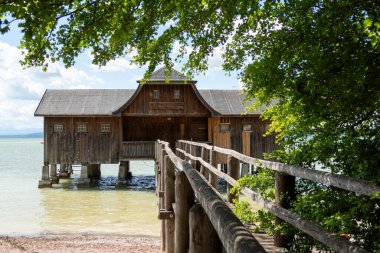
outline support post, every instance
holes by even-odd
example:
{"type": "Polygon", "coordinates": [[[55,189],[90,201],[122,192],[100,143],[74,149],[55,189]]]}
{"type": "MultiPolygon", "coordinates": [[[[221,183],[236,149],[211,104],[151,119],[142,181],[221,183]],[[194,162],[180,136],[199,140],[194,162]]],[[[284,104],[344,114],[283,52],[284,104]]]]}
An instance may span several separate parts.
{"type": "Polygon", "coordinates": [[[70,164],[60,164],[60,170],[58,176],[58,178],[70,178],[70,176],[72,173],[72,165],[70,164]]]}
{"type": "MultiPolygon", "coordinates": [[[[288,209],[291,207],[291,203],[295,198],[295,177],[281,172],[276,172],[275,177],[275,203],[281,207],[288,209]]],[[[293,240],[293,235],[284,235],[279,231],[275,229],[274,236],[274,245],[278,247],[288,247],[290,242],[293,240]]],[[[277,226],[286,222],[276,216],[275,225],[277,226]]]]}
{"type": "Polygon", "coordinates": [[[59,182],[59,180],[57,176],[57,164],[51,164],[50,167],[50,179],[53,185],[54,184],[58,184],[59,182]]]}
{"type": "MultiPolygon", "coordinates": [[[[196,156],[196,150],[195,152],[196,146],[190,144],[190,153],[192,156],[196,156]]],[[[190,160],[190,163],[192,167],[196,169],[196,164],[198,163],[194,160],[190,160]]]]}
{"type": "MultiPolygon", "coordinates": [[[[212,150],[210,150],[209,155],[209,159],[210,163],[213,167],[217,168],[217,155],[216,151],[212,150]]],[[[217,188],[217,177],[214,173],[210,172],[209,173],[209,182],[216,190],[217,188]]]]}
{"type": "Polygon", "coordinates": [[[52,185],[52,183],[50,179],[49,178],[49,165],[45,165],[43,166],[42,167],[42,173],[41,180],[39,180],[38,188],[44,188],[51,187],[52,185]]]}
{"type": "MultiPolygon", "coordinates": [[[[194,146],[194,154],[192,154],[196,157],[201,157],[201,151],[200,147],[196,146],[194,146]]],[[[192,168],[194,168],[198,171],[200,172],[201,168],[201,163],[199,161],[195,161],[195,167],[192,168]]]]}
{"type": "MultiPolygon", "coordinates": [[[[240,164],[239,160],[234,157],[230,155],[227,158],[227,174],[232,177],[232,178],[237,179],[239,178],[239,174],[240,164]]],[[[227,196],[228,202],[232,203],[234,199],[238,199],[236,195],[231,193],[230,191],[232,188],[232,186],[227,183],[227,196]]]]}
{"type": "MultiPolygon", "coordinates": [[[[210,162],[208,161],[209,155],[209,153],[206,148],[202,147],[201,150],[201,156],[202,160],[206,161],[204,162],[210,162]]],[[[206,179],[207,181],[209,178],[209,173],[210,173],[202,164],[200,167],[200,172],[206,179]]]]}
{"type": "Polygon", "coordinates": [[[214,228],[207,215],[200,204],[196,202],[190,210],[189,218],[190,220],[190,238],[189,253],[220,253],[222,250],[222,244],[219,238],[217,233],[214,228]]]}
{"type": "Polygon", "coordinates": [[[93,164],[92,167],[92,175],[91,179],[99,180],[101,177],[101,164],[93,164]]]}
{"type": "Polygon", "coordinates": [[[242,163],[241,168],[241,169],[240,177],[244,177],[242,176],[246,175],[250,174],[250,165],[247,163],[242,163]]]}
{"type": "Polygon", "coordinates": [[[81,171],[80,178],[79,178],[77,183],[77,187],[88,187],[90,184],[89,171],[91,170],[91,166],[87,164],[82,164],[81,167],[81,171]]]}
{"type": "MultiPolygon", "coordinates": [[[[164,164],[166,152],[164,148],[164,145],[160,145],[159,155],[160,157],[160,166],[161,170],[160,177],[160,183],[159,188],[162,193],[163,191],[163,195],[159,195],[159,210],[164,210],[165,208],[165,198],[164,200],[165,192],[165,164],[164,164]]],[[[161,250],[162,252],[166,251],[166,224],[165,220],[161,220],[161,250]]]]}
{"type": "MultiPolygon", "coordinates": [[[[174,165],[170,159],[168,155],[165,155],[164,160],[164,165],[165,183],[164,188],[165,186],[165,197],[164,201],[165,211],[173,211],[173,204],[175,201],[175,176],[174,165]]],[[[174,253],[174,241],[175,221],[175,217],[165,220],[165,231],[166,249],[166,253],[174,253]]]]}
{"type": "Polygon", "coordinates": [[[175,184],[175,201],[176,205],[175,214],[175,253],[186,253],[189,247],[189,211],[194,203],[194,193],[192,188],[186,177],[185,173],[183,171],[179,171],[176,173],[175,184]]]}
{"type": "Polygon", "coordinates": [[[118,176],[118,178],[116,186],[124,186],[128,184],[128,179],[132,178],[131,177],[131,173],[129,172],[130,168],[130,162],[128,161],[120,161],[118,176]]]}

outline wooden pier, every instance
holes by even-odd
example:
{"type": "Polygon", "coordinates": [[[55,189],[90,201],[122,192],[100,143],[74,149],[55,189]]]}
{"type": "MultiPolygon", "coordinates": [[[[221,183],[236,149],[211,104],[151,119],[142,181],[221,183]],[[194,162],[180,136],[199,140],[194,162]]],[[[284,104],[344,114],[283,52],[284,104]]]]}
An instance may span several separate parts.
{"type": "MultiPolygon", "coordinates": [[[[270,238],[264,236],[265,241],[259,236],[254,236],[239,220],[231,210],[230,205],[237,196],[231,194],[229,190],[236,185],[240,175],[241,166],[245,170],[250,166],[257,166],[275,171],[275,203],[267,200],[251,189],[245,188],[240,192],[277,217],[276,224],[288,223],[319,241],[333,250],[339,252],[367,252],[360,247],[289,210],[291,200],[295,198],[295,179],[300,178],[370,196],[380,191],[380,187],[365,181],[326,172],[311,170],[280,163],[263,160],[263,153],[271,153],[276,148],[274,135],[265,135],[269,123],[260,119],[263,108],[253,111],[247,111],[246,107],[253,101],[245,101],[245,94],[238,90],[197,90],[196,81],[189,79],[174,69],[169,77],[165,76],[166,70],[162,68],[154,72],[144,85],[140,83],[136,90],[47,90],[42,99],[34,115],[44,117],[44,161],[39,187],[48,187],[59,182],[59,177],[70,175],[73,166],[81,166],[81,172],[77,187],[86,187],[101,176],[101,164],[119,164],[119,169],[117,185],[126,185],[131,176],[129,161],[151,159],[156,161],[156,192],[159,197],[159,207],[158,216],[162,221],[162,250],[168,253],[205,252],[258,252],[275,251],[279,248],[268,249],[265,245],[270,238]],[[216,190],[218,177],[227,181],[227,194],[226,198],[216,190]],[[222,170],[217,170],[219,164],[222,170]]],[[[285,247],[291,239],[276,231],[272,243],[277,247],[285,247]]]]}
{"type": "Polygon", "coordinates": [[[162,221],[161,237],[162,241],[162,251],[167,253],[198,252],[222,252],[222,248],[227,252],[268,252],[278,250],[277,246],[281,247],[286,245],[292,238],[287,238],[276,232],[273,239],[273,244],[268,243],[268,236],[258,240],[237,218],[228,205],[235,197],[227,191],[227,198],[223,197],[215,188],[215,178],[220,177],[227,181],[229,188],[236,185],[241,163],[251,164],[276,171],[276,199],[274,203],[262,197],[252,189],[244,188],[242,193],[277,217],[277,224],[287,222],[337,252],[368,252],[339,235],[328,232],[322,227],[287,209],[288,204],[278,197],[284,194],[288,196],[294,194],[294,178],[298,177],[329,185],[370,196],[380,191],[380,187],[369,182],[349,177],[287,165],[280,163],[267,161],[251,157],[232,150],[190,141],[179,140],[176,144],[175,154],[167,142],[157,140],[155,150],[157,187],[156,192],[159,197],[159,211],[158,216],[162,221]],[[214,159],[222,155],[227,156],[227,174],[217,169],[219,161],[214,159]],[[266,251],[263,240],[266,240],[266,251]]]}

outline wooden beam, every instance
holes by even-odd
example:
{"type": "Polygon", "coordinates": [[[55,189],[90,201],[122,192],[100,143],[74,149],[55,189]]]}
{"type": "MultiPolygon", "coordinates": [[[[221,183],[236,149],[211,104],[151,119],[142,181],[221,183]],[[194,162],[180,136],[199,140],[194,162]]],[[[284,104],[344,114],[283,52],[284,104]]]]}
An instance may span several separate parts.
{"type": "MultiPolygon", "coordinates": [[[[239,160],[234,157],[229,155],[227,158],[227,174],[234,179],[238,179],[239,177],[240,164],[239,160]]],[[[228,202],[233,203],[233,200],[238,199],[237,195],[231,193],[231,188],[232,190],[233,186],[227,183],[227,198],[228,202]]]]}
{"type": "MultiPolygon", "coordinates": [[[[208,161],[209,159],[209,151],[206,149],[202,147],[201,150],[201,157],[204,161],[208,161]]],[[[200,165],[200,172],[208,181],[209,177],[209,174],[207,169],[202,165],[200,165]]]]}
{"type": "Polygon", "coordinates": [[[218,235],[228,253],[237,252],[253,252],[262,253],[266,252],[253,236],[251,232],[247,229],[235,215],[233,212],[204,180],[200,173],[191,167],[192,166],[183,160],[182,167],[199,201],[217,232],[218,235]]]}
{"type": "MultiPolygon", "coordinates": [[[[296,196],[295,189],[295,177],[280,172],[276,172],[275,177],[275,202],[277,205],[286,209],[291,209],[291,202],[295,200],[296,196]]],[[[290,242],[292,241],[294,236],[290,235],[284,235],[278,230],[274,230],[274,245],[278,247],[289,247],[290,242]]],[[[275,226],[281,226],[285,221],[278,217],[276,217],[275,222],[275,226]]]]}
{"type": "MultiPolygon", "coordinates": [[[[363,253],[367,252],[367,251],[339,236],[328,232],[322,227],[310,221],[303,218],[299,215],[277,205],[270,201],[266,199],[261,197],[259,194],[248,188],[244,188],[240,191],[242,193],[250,198],[262,207],[266,209],[271,213],[302,231],[321,242],[332,249],[338,252],[348,252],[363,253]]],[[[238,183],[236,180],[224,173],[219,171],[214,167],[204,161],[200,158],[193,157],[182,150],[178,150],[192,159],[197,159],[207,168],[213,173],[220,177],[224,179],[233,186],[237,185],[238,183]]]]}
{"type": "MultiPolygon", "coordinates": [[[[301,167],[288,165],[283,163],[273,162],[251,157],[244,155],[233,150],[212,146],[206,144],[180,140],[179,142],[187,143],[192,145],[196,145],[205,148],[209,150],[213,150],[223,154],[230,155],[236,158],[242,162],[248,163],[253,165],[270,169],[278,172],[282,172],[293,176],[303,178],[312,181],[328,185],[334,186],[338,188],[358,193],[369,196],[375,196],[376,192],[380,192],[380,186],[365,180],[358,179],[322,171],[307,169],[301,167]]],[[[380,197],[376,198],[380,199],[380,197]]]]}
{"type": "Polygon", "coordinates": [[[175,253],[186,253],[189,247],[189,211],[194,203],[194,193],[192,188],[188,181],[184,172],[179,170],[176,175],[175,184],[175,193],[176,191],[175,197],[176,209],[175,216],[176,214],[175,225],[175,253]]]}
{"type": "MultiPolygon", "coordinates": [[[[174,166],[170,159],[168,155],[165,155],[164,160],[164,174],[165,182],[164,186],[165,192],[164,202],[165,200],[164,206],[166,211],[168,211],[173,212],[173,208],[172,205],[175,201],[175,185],[174,179],[175,181],[175,175],[174,166]]],[[[166,249],[166,253],[174,253],[174,231],[175,223],[173,218],[171,219],[166,220],[165,229],[166,249]]]]}
{"type": "Polygon", "coordinates": [[[173,211],[159,210],[158,217],[159,220],[165,220],[174,219],[175,215],[175,213],[173,211]]]}
{"type": "Polygon", "coordinates": [[[190,238],[189,253],[220,253],[222,250],[222,244],[214,228],[207,215],[200,204],[196,202],[190,210],[190,216],[189,214],[190,224],[190,238]]]}
{"type": "MultiPolygon", "coordinates": [[[[217,153],[215,151],[211,150],[209,152],[209,163],[215,168],[217,168],[217,153]]],[[[218,185],[218,183],[217,179],[218,179],[217,175],[215,173],[211,173],[209,170],[209,182],[216,190],[218,185]]]]}

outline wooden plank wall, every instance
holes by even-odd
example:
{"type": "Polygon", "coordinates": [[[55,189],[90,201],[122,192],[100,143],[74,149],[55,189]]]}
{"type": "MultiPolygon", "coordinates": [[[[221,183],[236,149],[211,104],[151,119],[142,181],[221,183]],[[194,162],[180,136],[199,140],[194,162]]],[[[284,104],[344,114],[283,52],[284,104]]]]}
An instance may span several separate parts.
{"type": "Polygon", "coordinates": [[[45,163],[54,164],[71,164],[92,163],[97,164],[118,163],[119,155],[119,117],[45,117],[45,156],[44,154],[45,163]],[[88,132],[84,133],[77,133],[77,127],[78,123],[87,123],[88,128],[88,132]],[[109,123],[111,127],[111,131],[108,133],[100,133],[100,123],[109,123]],[[54,124],[64,124],[64,131],[59,133],[54,132],[54,124]]]}
{"type": "Polygon", "coordinates": [[[170,143],[171,147],[174,147],[176,140],[183,139],[198,141],[207,141],[207,117],[123,117],[123,141],[155,141],[158,139],[166,141],[170,143]]]}
{"type": "Polygon", "coordinates": [[[145,116],[149,115],[166,116],[210,116],[210,112],[199,100],[195,94],[193,87],[189,84],[144,84],[140,92],[129,106],[121,113],[125,116],[145,116]],[[175,90],[179,90],[180,95],[178,99],[173,98],[175,90]],[[154,98],[154,90],[159,90],[159,99],[154,98]]]}
{"type": "Polygon", "coordinates": [[[120,160],[141,159],[154,159],[155,151],[155,141],[139,141],[137,142],[123,142],[122,145],[120,153],[120,160]]]}
{"type": "MultiPolygon", "coordinates": [[[[219,118],[212,118],[212,141],[214,145],[219,146],[225,148],[232,149],[242,153],[246,153],[253,157],[259,158],[263,158],[263,154],[272,152],[276,148],[275,141],[275,136],[271,135],[272,136],[262,137],[265,132],[266,123],[262,121],[259,117],[221,117],[219,118]],[[230,132],[220,132],[219,127],[220,123],[230,123],[230,132]],[[252,129],[248,132],[242,130],[243,124],[251,124],[252,129]],[[250,141],[245,143],[247,145],[243,145],[243,139],[247,140],[249,138],[250,141]]],[[[226,162],[225,157],[217,157],[222,160],[219,162],[226,162]]]]}

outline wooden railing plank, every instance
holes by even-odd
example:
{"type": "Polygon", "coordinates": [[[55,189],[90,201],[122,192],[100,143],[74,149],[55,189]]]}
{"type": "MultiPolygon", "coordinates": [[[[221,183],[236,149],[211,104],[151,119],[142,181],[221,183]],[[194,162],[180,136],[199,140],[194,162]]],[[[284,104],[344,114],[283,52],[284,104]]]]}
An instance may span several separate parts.
{"type": "MultiPolygon", "coordinates": [[[[278,206],[272,202],[266,199],[261,197],[259,194],[248,188],[244,188],[240,191],[242,193],[250,198],[262,207],[263,207],[276,216],[285,221],[289,223],[300,230],[308,234],[332,249],[338,252],[342,252],[363,253],[367,252],[367,251],[339,236],[328,232],[322,227],[308,220],[306,220],[299,215],[292,212],[284,208],[278,206]]],[[[211,172],[226,180],[230,185],[234,186],[239,185],[237,181],[223,172],[219,171],[214,167],[209,164],[198,157],[195,157],[189,154],[182,150],[177,149],[177,151],[183,154],[190,159],[198,161],[206,168],[211,172]]]]}
{"type": "Polygon", "coordinates": [[[235,215],[232,211],[204,180],[200,173],[191,167],[193,166],[183,160],[182,167],[199,201],[217,232],[219,237],[221,240],[223,245],[227,252],[240,252],[238,253],[249,252],[266,252],[253,236],[235,215]]]}
{"type": "MultiPolygon", "coordinates": [[[[281,172],[297,177],[324,184],[334,186],[346,190],[359,193],[364,195],[371,196],[375,196],[380,190],[380,186],[375,184],[368,181],[326,172],[315,170],[308,169],[297,166],[292,166],[287,164],[281,163],[262,160],[263,159],[254,158],[244,155],[233,150],[212,146],[202,143],[198,143],[189,141],[179,140],[179,142],[185,143],[189,145],[193,145],[205,148],[209,150],[213,150],[223,154],[230,155],[238,159],[242,162],[248,163],[257,166],[264,167],[276,171],[281,172]]],[[[376,198],[380,199],[380,197],[376,198]]]]}
{"type": "MultiPolygon", "coordinates": [[[[203,178],[198,171],[197,171],[187,162],[180,159],[176,156],[174,154],[167,143],[159,142],[165,146],[164,148],[167,154],[178,169],[178,175],[184,174],[186,177],[199,201],[217,232],[219,237],[228,253],[237,252],[235,253],[252,252],[266,252],[257,241],[248,230],[234,214],[230,208],[226,204],[214,191],[203,178]]],[[[176,202],[176,211],[180,208],[179,203],[176,202]]],[[[177,237],[176,238],[176,252],[184,252],[182,251],[177,251],[177,237]]],[[[177,236],[177,221],[175,232],[177,236]]],[[[179,218],[177,213],[175,220],[179,218]]],[[[177,190],[177,182],[176,184],[176,192],[177,190]]],[[[177,202],[177,193],[176,195],[176,200],[177,202]]]]}

